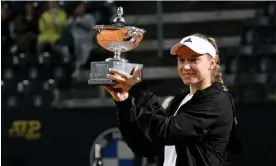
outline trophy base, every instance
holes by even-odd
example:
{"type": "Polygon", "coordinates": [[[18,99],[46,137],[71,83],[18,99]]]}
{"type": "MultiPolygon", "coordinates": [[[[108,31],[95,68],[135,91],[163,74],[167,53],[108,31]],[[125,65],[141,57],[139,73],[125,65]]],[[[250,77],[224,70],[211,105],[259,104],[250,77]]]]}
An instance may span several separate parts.
{"type": "Polygon", "coordinates": [[[91,85],[111,85],[118,84],[108,78],[107,79],[107,74],[111,74],[108,70],[109,68],[113,68],[126,73],[130,74],[130,73],[135,66],[139,66],[139,68],[143,69],[143,65],[141,64],[129,63],[125,61],[116,60],[113,60],[109,61],[105,61],[95,62],[91,62],[90,75],[90,79],[88,80],[88,84],[91,85]]]}

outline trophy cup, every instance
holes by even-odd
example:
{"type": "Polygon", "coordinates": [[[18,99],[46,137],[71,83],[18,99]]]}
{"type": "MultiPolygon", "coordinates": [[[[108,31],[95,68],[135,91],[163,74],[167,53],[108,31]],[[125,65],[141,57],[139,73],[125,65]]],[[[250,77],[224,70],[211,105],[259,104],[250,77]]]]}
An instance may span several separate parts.
{"type": "Polygon", "coordinates": [[[125,19],[122,17],[123,13],[123,8],[119,7],[117,10],[117,15],[113,21],[112,25],[99,25],[93,26],[94,35],[98,44],[105,49],[114,53],[114,55],[112,58],[108,58],[104,61],[95,62],[91,62],[90,74],[90,78],[88,81],[88,85],[106,85],[115,84],[117,83],[107,78],[107,74],[113,74],[108,71],[109,68],[114,68],[118,70],[126,73],[130,73],[135,66],[138,66],[142,71],[143,65],[141,64],[129,63],[128,60],[121,57],[121,54],[131,50],[135,48],[139,45],[143,38],[145,31],[144,29],[136,28],[138,27],[130,26],[126,25],[125,19]]]}

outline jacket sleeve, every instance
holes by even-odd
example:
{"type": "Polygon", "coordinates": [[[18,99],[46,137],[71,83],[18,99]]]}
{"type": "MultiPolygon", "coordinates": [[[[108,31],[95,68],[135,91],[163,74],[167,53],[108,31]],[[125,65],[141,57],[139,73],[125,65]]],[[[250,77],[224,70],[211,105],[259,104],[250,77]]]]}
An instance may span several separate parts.
{"type": "Polygon", "coordinates": [[[135,107],[132,103],[132,99],[128,98],[127,100],[119,102],[115,102],[117,110],[117,113],[119,129],[125,142],[136,155],[149,158],[153,157],[157,155],[157,150],[155,145],[144,136],[133,117],[134,117],[133,112],[136,108],[135,107]]]}
{"type": "Polygon", "coordinates": [[[135,109],[134,112],[135,118],[139,126],[144,133],[152,142],[156,142],[163,145],[169,145],[182,144],[183,142],[187,143],[190,141],[200,139],[200,137],[204,135],[209,127],[217,120],[218,114],[217,109],[213,108],[214,102],[212,98],[200,99],[197,105],[189,107],[190,108],[184,111],[180,110],[176,116],[167,116],[163,107],[159,103],[156,96],[152,93],[146,90],[145,85],[141,82],[136,84],[131,88],[129,92],[131,96],[135,98],[135,105],[140,109],[135,109]]]}

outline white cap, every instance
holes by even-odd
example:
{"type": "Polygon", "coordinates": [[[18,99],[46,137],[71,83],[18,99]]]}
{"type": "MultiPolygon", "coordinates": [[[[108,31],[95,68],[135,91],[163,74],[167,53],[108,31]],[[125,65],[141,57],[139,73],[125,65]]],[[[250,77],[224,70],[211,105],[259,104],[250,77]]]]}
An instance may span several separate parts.
{"type": "Polygon", "coordinates": [[[182,46],[184,45],[186,46],[195,52],[199,54],[207,54],[207,53],[213,57],[217,56],[216,55],[216,50],[212,44],[208,41],[206,41],[206,40],[196,36],[188,36],[184,38],[179,42],[181,43],[175,44],[171,49],[169,54],[176,55],[177,50],[182,46]]]}

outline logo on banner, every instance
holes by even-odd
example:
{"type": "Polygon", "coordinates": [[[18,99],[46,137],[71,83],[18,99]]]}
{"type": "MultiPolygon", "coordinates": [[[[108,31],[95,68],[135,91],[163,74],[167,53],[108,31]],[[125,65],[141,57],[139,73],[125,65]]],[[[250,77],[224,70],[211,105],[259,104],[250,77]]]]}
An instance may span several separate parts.
{"type": "Polygon", "coordinates": [[[102,148],[101,153],[103,161],[103,164],[109,166],[130,166],[134,164],[134,155],[130,148],[127,145],[122,139],[121,133],[120,132],[118,128],[111,128],[101,133],[96,139],[91,147],[90,152],[90,159],[89,157],[90,162],[90,166],[92,166],[94,158],[94,152],[95,144],[100,144],[102,148]]]}
{"type": "Polygon", "coordinates": [[[39,140],[41,137],[41,122],[38,120],[14,120],[12,123],[12,124],[8,131],[9,137],[14,138],[22,138],[26,140],[39,140]]]}

